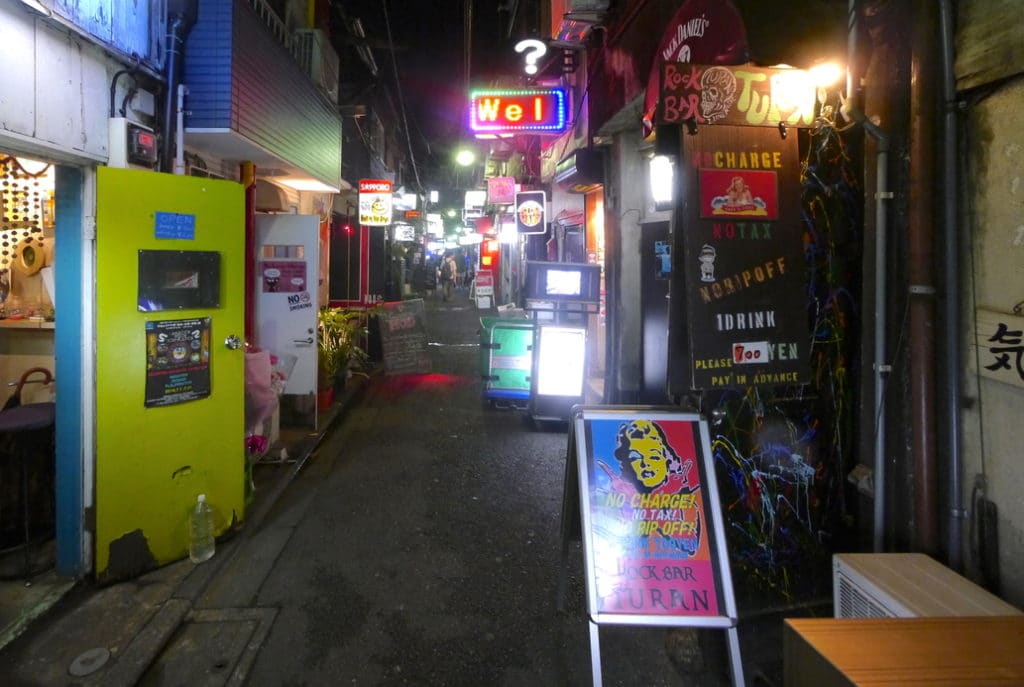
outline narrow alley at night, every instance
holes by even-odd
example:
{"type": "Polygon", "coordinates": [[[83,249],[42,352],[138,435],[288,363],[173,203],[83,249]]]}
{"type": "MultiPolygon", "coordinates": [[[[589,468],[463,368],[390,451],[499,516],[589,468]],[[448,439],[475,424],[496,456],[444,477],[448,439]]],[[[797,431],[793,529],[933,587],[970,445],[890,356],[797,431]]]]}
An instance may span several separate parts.
{"type": "MultiPolygon", "coordinates": [[[[458,289],[448,303],[435,294],[425,300],[431,369],[429,374],[374,375],[360,383],[358,397],[329,429],[298,471],[287,463],[256,466],[257,510],[270,506],[258,525],[220,544],[213,560],[197,566],[186,560],[113,587],[68,597],[0,655],[6,685],[138,685],[157,686],[216,684],[283,685],[551,685],[592,684],[581,543],[572,537],[564,570],[562,562],[561,514],[567,446],[565,422],[538,428],[521,409],[492,407],[481,394],[479,351],[480,312],[470,302],[467,289],[458,289]],[[95,672],[77,678],[67,672],[83,654],[100,646],[113,653],[95,672]],[[566,586],[559,611],[559,579],[564,573],[566,586]]],[[[729,685],[722,630],[603,626],[600,641],[605,685],[729,685]]],[[[739,624],[751,684],[781,684],[781,619],[776,615],[739,624]]]]}
{"type": "Polygon", "coordinates": [[[1024,225],[1024,58],[1020,0],[445,0],[0,0],[0,389],[0,608],[0,684],[48,687],[219,685],[774,687],[893,683],[1024,685],[1024,422],[1024,225]]]}

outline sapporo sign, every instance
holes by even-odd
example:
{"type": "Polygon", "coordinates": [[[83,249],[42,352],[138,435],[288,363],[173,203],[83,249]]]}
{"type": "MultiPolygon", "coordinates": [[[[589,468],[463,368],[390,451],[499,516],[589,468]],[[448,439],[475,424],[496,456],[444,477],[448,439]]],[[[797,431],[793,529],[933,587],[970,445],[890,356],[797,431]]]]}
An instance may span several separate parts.
{"type": "Polygon", "coordinates": [[[392,221],[392,182],[388,180],[359,180],[359,220],[361,225],[368,226],[389,226],[392,221]]]}
{"type": "Polygon", "coordinates": [[[658,120],[662,125],[690,121],[698,124],[732,124],[744,126],[808,126],[813,123],[816,98],[816,91],[805,71],[794,69],[762,68],[747,65],[741,66],[699,65],[665,61],[661,66],[661,82],[658,120]]]}
{"type": "Polygon", "coordinates": [[[800,217],[799,157],[797,135],[781,136],[777,128],[716,125],[698,127],[696,135],[683,137],[679,188],[686,189],[687,201],[679,214],[682,230],[674,232],[674,250],[683,256],[682,279],[687,302],[686,323],[692,389],[709,389],[782,384],[803,384],[810,381],[805,268],[800,217]]]}

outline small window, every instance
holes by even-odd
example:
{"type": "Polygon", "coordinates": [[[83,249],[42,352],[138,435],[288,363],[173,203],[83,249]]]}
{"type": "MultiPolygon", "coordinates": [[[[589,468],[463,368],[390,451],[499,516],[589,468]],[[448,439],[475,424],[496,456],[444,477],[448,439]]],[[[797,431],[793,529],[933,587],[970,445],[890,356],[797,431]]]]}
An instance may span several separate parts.
{"type": "Polygon", "coordinates": [[[282,245],[266,244],[261,247],[260,255],[263,259],[278,258],[304,259],[304,245],[282,245]]]}

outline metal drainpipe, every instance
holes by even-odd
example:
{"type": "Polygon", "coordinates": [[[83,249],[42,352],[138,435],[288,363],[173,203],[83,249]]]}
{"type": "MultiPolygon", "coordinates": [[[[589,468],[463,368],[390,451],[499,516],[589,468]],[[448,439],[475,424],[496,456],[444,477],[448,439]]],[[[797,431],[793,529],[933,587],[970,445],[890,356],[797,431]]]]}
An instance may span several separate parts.
{"type": "Polygon", "coordinates": [[[912,461],[914,472],[914,550],[935,556],[938,550],[936,457],[935,452],[935,338],[934,306],[935,292],[933,241],[936,209],[933,203],[935,172],[934,138],[936,121],[934,85],[936,72],[936,15],[929,0],[918,0],[915,4],[916,17],[914,23],[911,92],[912,107],[910,149],[911,194],[910,219],[907,236],[909,255],[909,307],[910,383],[912,439],[912,461]]]}
{"type": "Polygon", "coordinates": [[[887,190],[887,173],[889,142],[889,136],[870,120],[865,119],[861,122],[866,132],[877,141],[876,162],[875,221],[876,230],[875,260],[874,361],[874,410],[876,423],[874,453],[874,515],[873,548],[876,553],[884,550],[885,498],[885,441],[886,437],[885,394],[886,377],[892,368],[887,362],[886,335],[886,276],[887,242],[886,206],[883,201],[892,199],[893,193],[887,190]]]}
{"type": "Polygon", "coordinates": [[[181,175],[185,173],[184,154],[184,98],[188,90],[184,84],[178,84],[176,101],[175,152],[174,164],[172,172],[175,174],[181,175]]]}
{"type": "Polygon", "coordinates": [[[954,27],[952,3],[948,0],[940,0],[939,20],[940,24],[944,115],[942,126],[942,183],[945,190],[943,194],[943,280],[948,291],[944,300],[945,326],[944,336],[947,353],[948,387],[945,397],[945,413],[948,433],[950,508],[949,512],[948,545],[949,566],[956,571],[962,570],[962,522],[965,515],[962,490],[961,437],[959,406],[962,391],[960,375],[961,363],[959,313],[958,216],[957,194],[959,190],[956,161],[957,144],[956,93],[954,67],[954,27]]]}
{"type": "Polygon", "coordinates": [[[850,0],[848,7],[848,31],[847,36],[848,58],[847,91],[843,111],[845,115],[862,126],[867,134],[877,141],[876,160],[875,222],[876,231],[875,260],[874,361],[874,409],[875,433],[873,471],[874,508],[873,517],[873,550],[880,553],[884,548],[885,502],[885,455],[886,421],[884,412],[885,378],[892,367],[886,363],[886,282],[887,230],[885,201],[893,198],[892,192],[887,190],[889,135],[866,117],[856,101],[858,75],[855,71],[857,63],[857,44],[858,0],[850,0]]]}
{"type": "Polygon", "coordinates": [[[184,42],[185,20],[181,14],[173,14],[168,19],[168,24],[165,71],[165,89],[163,119],[163,133],[161,151],[161,172],[172,172],[174,166],[173,153],[175,134],[175,109],[179,76],[179,68],[181,48],[184,42]]]}
{"type": "Polygon", "coordinates": [[[245,279],[246,287],[244,293],[244,334],[246,342],[255,342],[255,298],[254,287],[256,270],[255,205],[255,187],[257,170],[255,164],[249,160],[240,164],[240,179],[244,188],[245,216],[244,239],[245,261],[245,279]]]}

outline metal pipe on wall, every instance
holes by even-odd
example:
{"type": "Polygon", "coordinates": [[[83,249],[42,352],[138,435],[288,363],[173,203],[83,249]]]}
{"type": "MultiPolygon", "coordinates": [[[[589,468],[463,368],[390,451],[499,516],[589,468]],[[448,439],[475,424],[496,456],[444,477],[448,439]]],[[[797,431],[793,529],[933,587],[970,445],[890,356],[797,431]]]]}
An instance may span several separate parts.
{"type": "Polygon", "coordinates": [[[244,248],[245,252],[245,273],[246,287],[244,293],[244,333],[246,342],[255,342],[255,305],[256,243],[255,217],[256,209],[255,200],[256,166],[252,161],[243,161],[240,166],[240,180],[245,190],[244,248]]]}
{"type": "Polygon", "coordinates": [[[183,15],[175,14],[168,18],[168,26],[165,62],[165,87],[163,117],[163,133],[161,141],[161,148],[160,167],[162,172],[171,173],[174,166],[173,153],[176,130],[175,121],[175,106],[179,78],[180,56],[184,43],[185,21],[183,15]]]}
{"type": "Polygon", "coordinates": [[[848,70],[846,98],[842,108],[844,116],[860,124],[868,135],[876,141],[875,238],[874,276],[875,282],[874,317],[874,397],[873,420],[875,424],[873,456],[873,551],[880,552],[884,549],[886,472],[885,465],[886,422],[885,413],[885,386],[891,367],[887,362],[886,291],[887,225],[886,201],[894,196],[888,189],[888,169],[889,135],[865,116],[856,99],[858,80],[857,72],[859,4],[857,0],[850,0],[848,7],[848,70]]]}
{"type": "Polygon", "coordinates": [[[184,139],[184,98],[188,91],[187,87],[183,84],[178,84],[177,91],[176,123],[175,132],[175,154],[173,170],[173,174],[185,174],[184,154],[185,150],[184,139]]]}
{"type": "Polygon", "coordinates": [[[942,276],[948,290],[944,302],[944,329],[942,335],[946,348],[947,387],[945,391],[943,412],[948,429],[949,510],[948,543],[949,567],[958,571],[962,569],[962,525],[964,516],[962,476],[962,460],[960,452],[961,435],[959,407],[962,392],[960,375],[961,363],[958,244],[958,208],[957,195],[959,183],[957,171],[957,110],[954,65],[954,32],[953,9],[951,0],[940,0],[939,16],[942,74],[942,103],[944,110],[942,125],[942,149],[943,225],[942,235],[943,255],[942,276]]]}
{"type": "Polygon", "coordinates": [[[911,86],[910,193],[908,234],[909,318],[911,425],[911,450],[914,480],[914,550],[935,555],[938,549],[937,506],[937,474],[935,448],[935,349],[933,241],[936,209],[932,199],[936,197],[934,141],[936,113],[935,79],[936,43],[936,19],[933,2],[918,0],[915,7],[911,86]]]}
{"type": "Polygon", "coordinates": [[[885,201],[893,197],[892,191],[887,191],[889,136],[875,124],[865,118],[862,122],[866,132],[876,140],[875,243],[874,362],[874,410],[875,430],[874,453],[874,504],[873,551],[878,552],[884,551],[885,500],[886,475],[885,466],[886,421],[885,412],[885,390],[887,377],[892,367],[887,363],[886,290],[887,230],[885,201]]]}
{"type": "Polygon", "coordinates": [[[198,0],[167,0],[167,28],[164,70],[165,81],[163,109],[161,122],[162,128],[160,170],[164,172],[172,172],[174,168],[173,152],[177,129],[175,114],[175,108],[178,96],[178,86],[181,80],[182,63],[185,41],[198,16],[198,0]]]}

